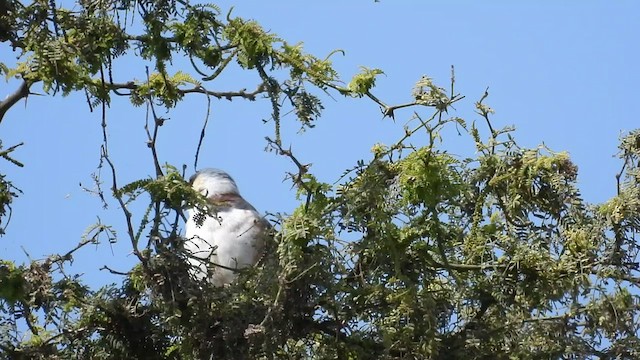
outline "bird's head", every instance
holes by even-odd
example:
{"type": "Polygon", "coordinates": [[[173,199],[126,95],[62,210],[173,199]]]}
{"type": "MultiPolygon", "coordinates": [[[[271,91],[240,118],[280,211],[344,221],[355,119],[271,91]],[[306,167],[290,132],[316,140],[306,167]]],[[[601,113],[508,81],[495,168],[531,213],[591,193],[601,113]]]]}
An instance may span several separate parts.
{"type": "Polygon", "coordinates": [[[189,181],[195,190],[201,193],[209,199],[214,199],[230,197],[239,197],[239,190],[236,183],[230,175],[219,169],[208,168],[199,171],[191,177],[189,181]]]}

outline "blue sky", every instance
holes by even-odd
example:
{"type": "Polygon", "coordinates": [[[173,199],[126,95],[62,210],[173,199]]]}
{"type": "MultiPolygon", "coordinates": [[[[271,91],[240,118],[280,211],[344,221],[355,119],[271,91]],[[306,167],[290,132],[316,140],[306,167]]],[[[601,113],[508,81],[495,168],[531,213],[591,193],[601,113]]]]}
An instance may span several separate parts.
{"type": "MultiPolygon", "coordinates": [[[[621,164],[614,156],[620,134],[638,127],[636,111],[640,80],[638,40],[640,33],[640,3],[633,1],[527,1],[380,1],[334,1],[310,2],[219,1],[224,13],[233,4],[234,14],[259,21],[266,28],[291,43],[304,42],[306,50],[322,58],[334,49],[343,49],[347,54],[333,56],[334,65],[347,82],[361,65],[385,70],[374,93],[389,104],[409,102],[412,85],[424,74],[443,87],[449,86],[450,65],[456,66],[456,90],[467,97],[456,105],[456,114],[469,122],[480,119],[473,111],[473,104],[489,86],[490,97],[485,102],[495,109],[494,126],[516,125],[519,144],[531,147],[543,142],[552,149],[568,151],[579,168],[579,185],[587,202],[602,202],[615,194],[615,175],[621,164]]],[[[51,253],[64,252],[76,245],[85,229],[98,219],[114,226],[121,238],[119,242],[85,249],[77,255],[73,271],[85,273],[88,282],[98,284],[115,280],[97,269],[105,265],[124,271],[134,262],[120,213],[113,200],[105,211],[96,197],[82,190],[79,183],[92,188],[91,175],[97,168],[101,141],[100,112],[90,112],[82,93],[66,97],[34,96],[12,108],[0,125],[0,136],[5,147],[26,142],[14,155],[27,165],[22,169],[0,161],[0,171],[25,192],[13,203],[14,212],[6,235],[0,239],[0,258],[25,261],[24,248],[35,260],[51,253]]],[[[288,182],[283,182],[285,172],[295,170],[286,158],[264,151],[264,137],[273,134],[272,126],[261,122],[270,115],[268,101],[214,101],[199,166],[225,169],[236,179],[244,196],[263,212],[290,212],[298,204],[288,182]]],[[[301,161],[313,164],[311,169],[322,181],[333,182],[359,159],[368,159],[371,146],[379,142],[390,144],[402,136],[404,123],[411,117],[411,110],[396,113],[396,121],[382,119],[378,106],[365,99],[347,99],[335,94],[334,99],[326,98],[324,116],[318,120],[316,128],[301,134],[291,115],[283,120],[285,145],[290,145],[301,161]]],[[[133,108],[126,98],[114,99],[108,117],[112,156],[118,167],[121,185],[154,174],[144,130],[145,108],[133,108]]],[[[178,166],[187,163],[192,174],[193,156],[206,110],[206,98],[194,95],[166,115],[170,119],[161,129],[158,152],[162,161],[178,166]]],[[[208,86],[213,90],[254,89],[256,76],[233,73],[208,86]]],[[[145,79],[144,64],[130,56],[116,64],[116,80],[145,79]]],[[[472,145],[469,139],[448,131],[442,140],[453,153],[468,155],[472,145]]],[[[0,62],[15,62],[15,56],[6,45],[0,45],[0,62]]],[[[18,85],[14,80],[0,85],[2,99],[18,85]]],[[[188,70],[188,61],[175,58],[173,67],[188,70]]]]}

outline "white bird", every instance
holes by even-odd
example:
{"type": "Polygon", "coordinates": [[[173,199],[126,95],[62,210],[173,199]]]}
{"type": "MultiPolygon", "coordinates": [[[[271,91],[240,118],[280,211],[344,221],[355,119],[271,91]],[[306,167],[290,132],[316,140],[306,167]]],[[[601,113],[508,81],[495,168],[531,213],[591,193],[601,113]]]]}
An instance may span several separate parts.
{"type": "Polygon", "coordinates": [[[242,197],[235,182],[226,172],[216,169],[202,169],[190,178],[190,182],[195,190],[204,195],[213,208],[212,214],[201,214],[195,209],[189,209],[189,218],[186,224],[185,239],[184,246],[188,253],[188,261],[192,266],[191,275],[196,279],[201,280],[208,277],[210,282],[216,286],[221,286],[231,283],[237,275],[235,270],[254,266],[263,254],[266,233],[270,225],[256,210],[253,206],[242,197]],[[198,226],[196,219],[205,215],[201,226],[198,226]]]}

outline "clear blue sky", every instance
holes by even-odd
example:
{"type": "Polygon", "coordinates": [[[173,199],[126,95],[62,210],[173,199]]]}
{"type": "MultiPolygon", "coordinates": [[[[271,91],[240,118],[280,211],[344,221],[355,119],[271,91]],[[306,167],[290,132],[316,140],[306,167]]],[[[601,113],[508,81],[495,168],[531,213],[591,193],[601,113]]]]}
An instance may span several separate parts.
{"type": "MultiPolygon", "coordinates": [[[[261,1],[219,2],[224,12],[233,4],[237,15],[258,20],[265,27],[290,43],[304,41],[306,50],[322,58],[334,49],[344,49],[347,56],[333,56],[335,66],[347,81],[361,65],[383,69],[387,75],[380,78],[374,94],[390,104],[410,101],[411,86],[423,75],[431,76],[439,85],[448,86],[451,64],[456,68],[457,91],[467,97],[457,105],[457,114],[468,121],[479,120],[472,107],[488,86],[491,94],[486,103],[495,109],[494,124],[498,127],[515,124],[520,145],[533,146],[543,142],[554,150],[567,150],[579,168],[579,181],[584,197],[591,202],[603,202],[614,194],[619,161],[614,158],[620,133],[639,127],[635,107],[638,100],[640,79],[638,41],[640,33],[640,3],[633,1],[517,1],[365,1],[265,2],[261,1]]],[[[77,255],[73,271],[86,273],[88,282],[97,284],[114,279],[97,270],[104,264],[125,271],[134,261],[116,202],[104,211],[98,199],[83,191],[78,183],[92,187],[90,175],[97,168],[101,141],[100,112],[90,113],[82,93],[64,97],[33,96],[11,109],[0,126],[0,137],[5,147],[24,141],[25,145],[13,154],[27,165],[22,169],[0,160],[0,171],[25,192],[13,204],[14,213],[6,235],[0,239],[0,258],[24,261],[23,247],[34,259],[73,248],[86,228],[99,218],[114,226],[121,238],[119,243],[84,250],[77,255]]],[[[290,212],[297,204],[289,183],[283,181],[285,171],[294,170],[288,160],[264,151],[264,136],[272,135],[272,127],[260,120],[269,117],[269,103],[263,100],[256,102],[213,102],[208,134],[201,156],[200,167],[212,166],[227,170],[237,181],[244,196],[263,212],[290,212]]],[[[315,129],[299,135],[292,117],[286,118],[284,140],[304,162],[313,163],[312,171],[324,181],[332,182],[359,159],[368,159],[371,146],[377,142],[392,143],[403,134],[402,124],[411,116],[411,111],[396,113],[396,123],[382,118],[376,105],[365,99],[347,99],[335,94],[335,100],[325,99],[326,110],[315,129]]],[[[144,132],[145,108],[133,108],[125,98],[115,99],[108,114],[112,155],[120,172],[120,184],[154,174],[144,132]]],[[[205,113],[206,98],[194,96],[165,116],[171,118],[161,130],[159,148],[161,160],[179,166],[187,163],[191,174],[195,148],[205,113]]],[[[115,65],[116,80],[145,79],[144,66],[130,57],[115,65]]],[[[234,73],[209,86],[214,90],[253,89],[253,77],[234,73]]],[[[453,152],[466,153],[471,143],[451,132],[443,140],[453,152]]],[[[10,63],[15,57],[7,46],[1,45],[0,60],[10,63]]],[[[15,89],[17,82],[0,85],[2,99],[15,89]]],[[[174,59],[176,68],[189,68],[184,59],[174,59]]]]}

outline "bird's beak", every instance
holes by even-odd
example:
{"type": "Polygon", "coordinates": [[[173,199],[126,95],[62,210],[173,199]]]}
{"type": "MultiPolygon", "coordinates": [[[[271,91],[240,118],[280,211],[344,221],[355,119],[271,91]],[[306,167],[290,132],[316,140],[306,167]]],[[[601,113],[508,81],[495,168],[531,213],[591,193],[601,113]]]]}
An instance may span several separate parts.
{"type": "Polygon", "coordinates": [[[191,176],[188,181],[189,185],[191,185],[192,186],[196,178],[197,174],[195,174],[191,176]]]}

